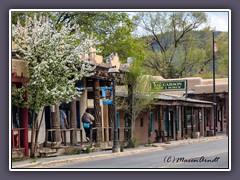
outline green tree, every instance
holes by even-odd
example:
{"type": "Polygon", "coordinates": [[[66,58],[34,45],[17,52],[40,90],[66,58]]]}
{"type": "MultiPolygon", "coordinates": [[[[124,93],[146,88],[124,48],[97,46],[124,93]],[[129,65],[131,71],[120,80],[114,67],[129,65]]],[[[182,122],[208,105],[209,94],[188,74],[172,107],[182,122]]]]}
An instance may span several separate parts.
{"type": "Polygon", "coordinates": [[[228,33],[226,32],[224,32],[220,34],[216,37],[217,49],[218,49],[216,53],[216,60],[217,68],[216,73],[217,77],[224,78],[228,77],[229,73],[228,71],[229,67],[228,65],[229,63],[229,52],[228,33]]]}
{"type": "Polygon", "coordinates": [[[100,52],[103,57],[109,56],[112,52],[117,52],[119,56],[122,61],[126,61],[128,57],[132,57],[138,49],[135,50],[136,46],[135,45],[136,39],[131,35],[134,29],[134,25],[128,14],[123,12],[89,12],[91,11],[86,12],[61,12],[53,13],[53,19],[57,27],[60,28],[64,23],[69,25],[78,24],[83,32],[92,34],[97,40],[95,43],[97,48],[100,52]]]}
{"type": "Polygon", "coordinates": [[[143,61],[138,61],[135,59],[133,59],[128,69],[129,70],[125,75],[125,80],[124,84],[125,88],[127,91],[127,97],[123,98],[124,97],[118,97],[117,100],[117,106],[120,108],[124,109],[127,113],[128,121],[130,122],[131,126],[131,137],[130,141],[133,141],[135,137],[135,123],[137,118],[139,117],[140,113],[149,108],[151,108],[151,104],[154,100],[155,97],[159,94],[161,89],[158,89],[158,91],[151,91],[150,86],[151,81],[155,81],[157,80],[153,77],[148,75],[144,75],[144,68],[142,67],[143,61]]]}
{"type": "MultiPolygon", "coordinates": [[[[197,32],[203,34],[198,38],[203,40],[199,42],[199,46],[196,47],[195,50],[200,51],[197,55],[199,56],[199,60],[197,60],[193,67],[194,68],[185,75],[188,76],[199,76],[203,78],[212,78],[213,76],[213,38],[212,31],[208,31],[204,32],[197,32]]],[[[215,40],[217,44],[217,52],[215,52],[215,62],[216,76],[217,78],[221,78],[228,77],[228,54],[229,56],[228,47],[228,33],[226,32],[214,32],[215,40]]]]}
{"type": "Polygon", "coordinates": [[[39,17],[45,15],[43,16],[48,16],[50,20],[51,16],[51,13],[49,12],[38,12],[18,11],[14,12],[14,10],[11,15],[11,20],[13,25],[17,25],[17,24],[19,20],[19,23],[23,26],[25,26],[26,18],[30,17],[33,18],[34,18],[35,14],[38,19],[39,17]]]}
{"type": "Polygon", "coordinates": [[[89,11],[71,12],[70,11],[66,12],[13,12],[12,16],[13,16],[12,20],[13,24],[17,24],[17,18],[20,17],[20,21],[24,26],[24,19],[28,16],[33,17],[33,14],[37,14],[38,17],[40,13],[41,14],[47,14],[52,22],[54,27],[59,30],[60,30],[63,25],[69,25],[70,27],[76,24],[79,25],[80,31],[93,36],[95,40],[94,44],[99,51],[98,53],[104,57],[108,56],[113,52],[117,52],[122,62],[126,62],[128,57],[137,57],[137,55],[139,59],[139,54],[143,54],[143,50],[144,43],[140,39],[133,36],[133,32],[135,28],[133,21],[130,17],[128,13],[122,12],[99,12],[89,11]]]}
{"type": "Polygon", "coordinates": [[[151,47],[155,48],[155,52],[152,52],[153,49],[149,49],[147,53],[148,55],[144,63],[144,65],[150,69],[157,74],[162,76],[165,78],[174,78],[183,76],[183,74],[188,70],[180,67],[191,69],[193,65],[197,62],[202,61],[202,59],[198,57],[197,53],[204,54],[204,51],[195,49],[199,44],[199,39],[193,36],[192,32],[207,22],[207,18],[204,12],[142,12],[137,14],[137,19],[136,23],[145,31],[147,37],[143,39],[145,39],[147,44],[154,45],[151,47]]]}

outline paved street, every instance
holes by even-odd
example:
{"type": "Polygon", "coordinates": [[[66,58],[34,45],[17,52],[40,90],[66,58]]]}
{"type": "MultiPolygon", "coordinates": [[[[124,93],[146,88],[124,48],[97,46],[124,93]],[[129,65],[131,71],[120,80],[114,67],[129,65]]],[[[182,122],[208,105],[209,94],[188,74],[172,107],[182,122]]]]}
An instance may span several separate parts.
{"type": "Polygon", "coordinates": [[[215,141],[184,145],[180,145],[176,147],[166,148],[165,150],[153,152],[148,152],[132,155],[121,157],[108,158],[91,160],[63,165],[59,166],[55,166],[54,168],[125,168],[186,168],[228,168],[228,139],[226,138],[224,139],[215,141]]]}

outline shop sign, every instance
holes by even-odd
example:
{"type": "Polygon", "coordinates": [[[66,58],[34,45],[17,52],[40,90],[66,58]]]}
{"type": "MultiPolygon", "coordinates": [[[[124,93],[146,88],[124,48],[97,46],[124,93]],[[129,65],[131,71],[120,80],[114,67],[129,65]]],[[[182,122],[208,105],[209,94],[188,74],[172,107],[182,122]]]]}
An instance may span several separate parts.
{"type": "Polygon", "coordinates": [[[150,87],[151,91],[173,91],[186,90],[186,80],[179,80],[175,81],[163,81],[155,82],[157,81],[152,81],[150,87]]]}

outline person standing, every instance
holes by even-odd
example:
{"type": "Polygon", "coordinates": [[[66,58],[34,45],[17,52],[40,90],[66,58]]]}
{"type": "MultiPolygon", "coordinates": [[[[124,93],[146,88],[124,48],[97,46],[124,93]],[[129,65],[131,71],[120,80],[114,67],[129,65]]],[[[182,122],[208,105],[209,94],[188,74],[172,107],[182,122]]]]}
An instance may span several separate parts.
{"type": "MultiPolygon", "coordinates": [[[[65,113],[61,107],[60,109],[60,129],[64,129],[68,128],[68,124],[67,117],[65,113]]],[[[62,143],[64,142],[63,133],[63,131],[61,131],[61,135],[62,143]]]]}
{"type": "Polygon", "coordinates": [[[85,131],[86,135],[86,139],[89,143],[90,140],[90,137],[91,129],[93,125],[94,120],[95,120],[93,116],[90,114],[88,108],[83,115],[82,118],[83,127],[85,131]]]}

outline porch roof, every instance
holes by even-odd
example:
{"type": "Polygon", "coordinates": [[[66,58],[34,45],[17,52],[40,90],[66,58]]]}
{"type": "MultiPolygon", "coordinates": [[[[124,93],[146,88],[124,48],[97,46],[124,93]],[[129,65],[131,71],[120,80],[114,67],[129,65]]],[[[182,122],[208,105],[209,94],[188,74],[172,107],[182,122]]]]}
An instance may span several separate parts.
{"type": "Polygon", "coordinates": [[[213,102],[200,100],[196,99],[181,97],[173,96],[162,94],[161,94],[157,97],[155,98],[161,100],[176,101],[183,101],[197,103],[212,104],[213,104],[213,102]]]}
{"type": "Polygon", "coordinates": [[[168,101],[166,102],[172,102],[169,104],[173,105],[177,105],[179,104],[180,106],[179,102],[182,102],[181,105],[191,105],[189,104],[196,106],[202,107],[203,106],[208,107],[212,107],[213,103],[214,102],[200,100],[196,99],[187,98],[180,96],[182,97],[176,96],[172,96],[164,94],[161,94],[154,99],[159,100],[160,100],[160,102],[156,102],[153,104],[163,104],[163,100],[164,102],[168,101]],[[175,102],[176,102],[176,104],[172,103],[175,102]]]}
{"type": "MultiPolygon", "coordinates": [[[[181,105],[199,107],[212,107],[213,103],[214,102],[209,101],[197,100],[199,99],[186,98],[182,96],[173,96],[164,94],[160,94],[154,99],[158,101],[156,101],[151,104],[160,105],[181,105]]],[[[122,92],[116,92],[116,96],[121,97],[127,97],[127,94],[122,92]]]]}

